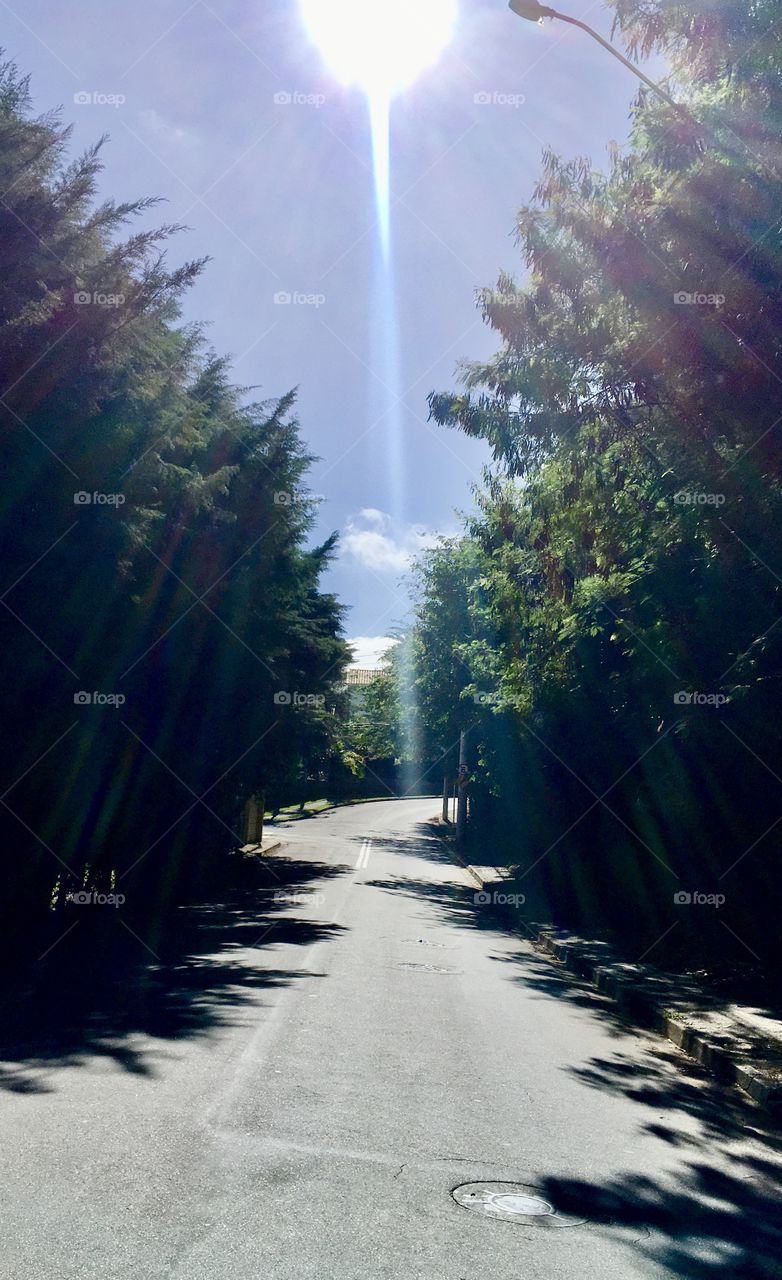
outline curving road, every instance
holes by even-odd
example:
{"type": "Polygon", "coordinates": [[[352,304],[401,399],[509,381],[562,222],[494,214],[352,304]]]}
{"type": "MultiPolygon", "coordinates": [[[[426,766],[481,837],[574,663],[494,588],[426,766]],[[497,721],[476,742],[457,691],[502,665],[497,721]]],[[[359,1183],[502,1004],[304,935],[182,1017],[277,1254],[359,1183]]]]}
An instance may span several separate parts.
{"type": "Polygon", "coordinates": [[[3,1054],[1,1274],[17,1280],[376,1280],[554,1280],[782,1276],[779,1143],[760,1111],[712,1083],[666,1042],[622,1025],[609,1004],[504,930],[474,903],[475,885],[450,862],[425,822],[438,808],[432,800],[378,803],[339,810],[287,826],[285,850],[271,861],[269,890],[182,913],[180,922],[128,984],[88,1018],[68,1013],[48,1038],[3,1054]],[[502,1191],[550,1204],[557,1213],[514,1220],[500,1202],[500,1218],[456,1204],[451,1190],[467,1183],[512,1183],[502,1191]]]}

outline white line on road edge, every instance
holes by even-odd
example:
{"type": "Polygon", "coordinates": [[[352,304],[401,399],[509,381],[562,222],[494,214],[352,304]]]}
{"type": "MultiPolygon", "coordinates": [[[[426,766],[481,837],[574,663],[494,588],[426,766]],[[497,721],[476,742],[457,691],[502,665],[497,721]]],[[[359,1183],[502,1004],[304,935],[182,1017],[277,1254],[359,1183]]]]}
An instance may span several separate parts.
{"type": "Polygon", "coordinates": [[[372,843],[371,839],[365,839],[362,846],[356,865],[356,870],[368,867],[369,857],[371,849],[372,843]]]}

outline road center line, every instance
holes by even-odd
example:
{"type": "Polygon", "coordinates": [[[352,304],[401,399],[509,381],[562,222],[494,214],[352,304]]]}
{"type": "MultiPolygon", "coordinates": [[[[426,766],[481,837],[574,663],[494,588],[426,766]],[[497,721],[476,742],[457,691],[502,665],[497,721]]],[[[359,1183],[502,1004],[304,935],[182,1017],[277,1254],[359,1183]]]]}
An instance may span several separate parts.
{"type": "Polygon", "coordinates": [[[365,839],[362,844],[361,850],[356,865],[356,870],[368,867],[369,857],[372,844],[371,839],[365,839]]]}

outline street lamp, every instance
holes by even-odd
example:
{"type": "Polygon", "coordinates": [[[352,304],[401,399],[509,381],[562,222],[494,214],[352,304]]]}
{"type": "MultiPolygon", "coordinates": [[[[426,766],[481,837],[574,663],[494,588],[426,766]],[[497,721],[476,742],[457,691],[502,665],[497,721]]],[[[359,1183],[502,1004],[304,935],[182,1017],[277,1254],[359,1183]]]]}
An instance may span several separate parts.
{"type": "Polygon", "coordinates": [[[585,31],[629,69],[655,93],[680,113],[687,114],[681,106],[663,89],[647,76],[618,50],[584,22],[559,12],[534,0],[509,0],[509,7],[517,15],[527,20],[538,23],[544,18],[555,18],[580,28],[585,31]]]}

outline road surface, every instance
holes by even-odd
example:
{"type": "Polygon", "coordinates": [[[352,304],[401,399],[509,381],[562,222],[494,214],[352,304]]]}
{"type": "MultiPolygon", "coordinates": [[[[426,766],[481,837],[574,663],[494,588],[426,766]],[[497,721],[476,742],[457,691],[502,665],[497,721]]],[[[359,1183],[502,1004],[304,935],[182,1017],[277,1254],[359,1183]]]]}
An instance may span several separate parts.
{"type": "Polygon", "coordinates": [[[419,800],[344,808],[291,824],[268,891],[181,913],[182,925],[113,1006],[3,1059],[1,1274],[17,1280],[418,1280],[631,1280],[636,1277],[765,1277],[782,1275],[779,1143],[761,1113],[731,1090],[717,1087],[664,1040],[621,1025],[608,1002],[553,966],[474,904],[475,887],[425,826],[438,804],[419,800]],[[489,1183],[499,1217],[457,1204],[451,1192],[460,1185],[489,1183]],[[556,1211],[515,1220],[506,1209],[541,1204],[556,1211]]]}

